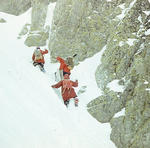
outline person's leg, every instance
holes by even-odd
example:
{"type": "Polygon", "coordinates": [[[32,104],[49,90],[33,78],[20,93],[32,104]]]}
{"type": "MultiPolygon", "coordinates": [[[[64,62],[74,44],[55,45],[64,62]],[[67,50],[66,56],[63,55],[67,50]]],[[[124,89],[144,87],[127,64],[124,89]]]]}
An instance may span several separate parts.
{"type": "Polygon", "coordinates": [[[59,70],[60,78],[62,81],[63,79],[63,70],[59,70]]]}
{"type": "Polygon", "coordinates": [[[39,63],[39,65],[43,68],[44,68],[44,64],[43,63],[39,63]]]}
{"type": "Polygon", "coordinates": [[[66,106],[67,108],[69,104],[69,100],[65,100],[67,101],[64,101],[64,103],[66,106]]]}
{"type": "Polygon", "coordinates": [[[42,72],[45,72],[44,65],[43,63],[39,63],[39,67],[42,72]]]}
{"type": "Polygon", "coordinates": [[[39,65],[38,66],[42,72],[45,72],[44,65],[45,64],[41,63],[33,62],[34,67],[35,66],[39,65]]]}
{"type": "Polygon", "coordinates": [[[40,63],[34,62],[33,61],[33,65],[36,66],[40,63]]]}
{"type": "Polygon", "coordinates": [[[39,65],[43,68],[44,68],[44,64],[43,63],[33,62],[34,67],[35,66],[39,65]]]}
{"type": "Polygon", "coordinates": [[[78,98],[75,97],[74,100],[74,104],[76,108],[78,106],[78,102],[79,102],[78,98]]]}

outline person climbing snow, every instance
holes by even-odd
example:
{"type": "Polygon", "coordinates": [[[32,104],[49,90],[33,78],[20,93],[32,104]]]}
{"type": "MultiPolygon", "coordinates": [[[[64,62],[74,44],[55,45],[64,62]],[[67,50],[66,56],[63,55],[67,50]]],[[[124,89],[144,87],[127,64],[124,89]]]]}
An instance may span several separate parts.
{"type": "Polygon", "coordinates": [[[64,76],[64,80],[62,80],[56,84],[51,86],[53,88],[57,88],[61,87],[61,93],[64,103],[66,106],[67,107],[68,107],[70,99],[73,98],[74,98],[74,103],[77,108],[78,104],[78,100],[77,96],[73,87],[78,87],[78,81],[76,80],[75,82],[71,80],[70,79],[69,74],[65,74],[64,76]]]}
{"type": "Polygon", "coordinates": [[[39,48],[41,47],[37,47],[34,51],[33,56],[32,54],[33,65],[36,66],[38,65],[41,71],[45,72],[44,67],[45,62],[44,57],[43,55],[48,53],[48,51],[46,48],[44,51],[39,48]]]}
{"type": "Polygon", "coordinates": [[[60,62],[59,72],[60,70],[60,76],[62,80],[64,78],[62,77],[66,74],[70,75],[71,74],[71,70],[72,70],[74,66],[73,57],[74,57],[78,54],[76,54],[72,57],[69,57],[65,60],[58,56],[56,59],[58,59],[56,60],[60,62]]]}

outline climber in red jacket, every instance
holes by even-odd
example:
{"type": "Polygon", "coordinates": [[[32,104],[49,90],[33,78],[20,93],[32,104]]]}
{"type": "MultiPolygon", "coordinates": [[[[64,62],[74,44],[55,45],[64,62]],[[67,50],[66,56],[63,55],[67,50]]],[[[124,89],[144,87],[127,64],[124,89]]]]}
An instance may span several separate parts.
{"type": "Polygon", "coordinates": [[[71,72],[71,67],[69,67],[65,61],[65,60],[58,56],[56,59],[58,59],[56,60],[60,62],[60,66],[59,70],[63,70],[63,77],[65,74],[69,74],[70,75],[71,74],[70,70],[71,72]]]}
{"type": "Polygon", "coordinates": [[[45,51],[43,51],[39,48],[41,47],[37,47],[34,51],[33,56],[32,54],[33,65],[35,66],[39,65],[41,70],[44,71],[45,71],[44,68],[44,62],[45,64],[44,56],[43,55],[48,53],[48,51],[46,48],[45,51]]]}
{"type": "Polygon", "coordinates": [[[70,80],[69,75],[67,74],[64,75],[64,80],[62,80],[56,84],[51,86],[53,88],[57,88],[61,87],[61,94],[64,101],[64,103],[67,107],[69,103],[69,100],[72,98],[74,98],[75,104],[75,106],[78,106],[78,99],[76,98],[77,96],[73,87],[77,87],[78,85],[78,81],[76,80],[75,82],[70,80]]]}
{"type": "Polygon", "coordinates": [[[56,59],[58,59],[56,60],[60,62],[59,72],[61,80],[62,80],[64,75],[66,74],[70,75],[71,74],[71,70],[72,70],[74,66],[73,57],[74,57],[78,54],[76,54],[72,57],[67,57],[66,60],[65,60],[58,56],[56,59]]]}

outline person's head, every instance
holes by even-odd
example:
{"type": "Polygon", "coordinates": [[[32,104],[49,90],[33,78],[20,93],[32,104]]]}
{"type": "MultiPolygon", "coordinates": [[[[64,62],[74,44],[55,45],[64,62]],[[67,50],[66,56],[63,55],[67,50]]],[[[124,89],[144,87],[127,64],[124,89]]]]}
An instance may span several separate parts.
{"type": "Polygon", "coordinates": [[[38,49],[40,49],[40,47],[35,48],[38,49]]]}
{"type": "Polygon", "coordinates": [[[65,74],[64,77],[64,79],[70,79],[69,74],[65,74]]]}

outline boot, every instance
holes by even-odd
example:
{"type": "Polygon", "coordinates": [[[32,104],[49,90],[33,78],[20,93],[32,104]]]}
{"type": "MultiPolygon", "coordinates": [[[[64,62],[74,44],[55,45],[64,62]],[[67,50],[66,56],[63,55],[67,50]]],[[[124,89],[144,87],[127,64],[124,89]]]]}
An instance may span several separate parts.
{"type": "Polygon", "coordinates": [[[44,68],[44,64],[40,63],[38,64],[40,65],[38,65],[41,71],[45,73],[46,72],[44,68]]]}
{"type": "Polygon", "coordinates": [[[74,103],[75,107],[78,107],[78,102],[79,102],[78,98],[74,98],[74,103]]]}
{"type": "Polygon", "coordinates": [[[65,100],[67,101],[64,101],[64,103],[66,106],[67,108],[69,104],[69,100],[65,100]]]}

